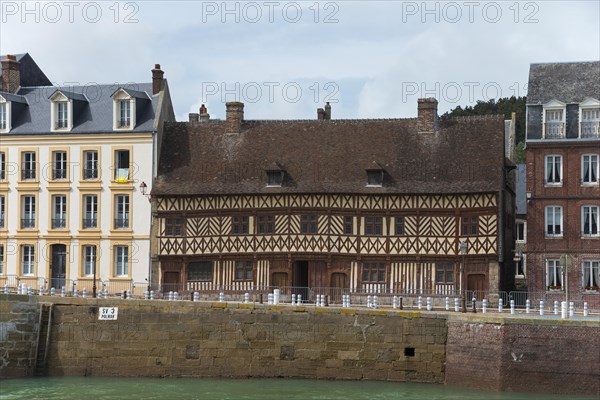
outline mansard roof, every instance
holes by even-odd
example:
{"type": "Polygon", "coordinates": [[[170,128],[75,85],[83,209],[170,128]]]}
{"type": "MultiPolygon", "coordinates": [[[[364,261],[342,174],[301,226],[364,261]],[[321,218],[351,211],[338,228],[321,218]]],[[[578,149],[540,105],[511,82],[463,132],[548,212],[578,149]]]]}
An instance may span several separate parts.
{"type": "Polygon", "coordinates": [[[226,121],[190,122],[166,123],[157,176],[151,194],[161,196],[175,196],[282,193],[415,194],[496,192],[504,189],[504,122],[502,116],[486,117],[464,117],[440,121],[440,127],[437,133],[417,133],[417,119],[305,120],[243,120],[239,134],[226,134],[226,121]],[[280,187],[266,187],[265,166],[275,162],[284,166],[286,171],[286,183],[280,187]],[[386,171],[386,178],[383,187],[367,187],[367,174],[365,167],[377,164],[386,171]]]}
{"type": "MultiPolygon", "coordinates": [[[[20,87],[31,86],[47,86],[52,85],[51,81],[46,76],[33,59],[28,53],[14,55],[16,59],[20,64],[20,87]]],[[[6,55],[0,56],[0,60],[6,59],[6,55]]],[[[0,79],[2,75],[2,71],[0,69],[0,79]]]]}
{"type": "Polygon", "coordinates": [[[600,98],[600,61],[583,62],[545,63],[535,63],[530,65],[527,100],[527,104],[534,105],[542,105],[554,99],[567,103],[579,103],[587,97],[600,98]]]}

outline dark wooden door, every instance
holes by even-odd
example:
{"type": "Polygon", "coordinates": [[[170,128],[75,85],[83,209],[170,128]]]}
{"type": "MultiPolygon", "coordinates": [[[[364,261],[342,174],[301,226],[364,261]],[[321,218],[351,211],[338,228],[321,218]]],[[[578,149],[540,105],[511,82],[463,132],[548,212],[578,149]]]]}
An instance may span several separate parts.
{"type": "Polygon", "coordinates": [[[345,292],[344,292],[348,287],[348,281],[346,273],[333,273],[331,276],[331,281],[330,298],[332,302],[341,302],[342,296],[345,292]]]}
{"type": "Polygon", "coordinates": [[[51,254],[52,252],[51,277],[51,287],[59,290],[65,287],[66,281],[66,245],[60,244],[56,244],[52,246],[51,254]]]}
{"type": "Polygon", "coordinates": [[[474,294],[478,301],[483,299],[485,297],[485,293],[487,289],[486,280],[486,276],[483,274],[471,274],[467,276],[467,296],[468,294],[467,301],[473,298],[474,294]]]}
{"type": "Polygon", "coordinates": [[[308,286],[311,288],[323,288],[327,286],[326,281],[326,263],[323,261],[308,261],[308,286]]]}
{"type": "Polygon", "coordinates": [[[164,273],[163,278],[162,289],[163,293],[171,291],[181,291],[182,289],[180,282],[180,273],[175,271],[168,271],[164,273]]]}
{"type": "Polygon", "coordinates": [[[288,274],[284,272],[278,272],[272,274],[272,286],[276,287],[281,289],[287,286],[288,286],[288,274]]]}

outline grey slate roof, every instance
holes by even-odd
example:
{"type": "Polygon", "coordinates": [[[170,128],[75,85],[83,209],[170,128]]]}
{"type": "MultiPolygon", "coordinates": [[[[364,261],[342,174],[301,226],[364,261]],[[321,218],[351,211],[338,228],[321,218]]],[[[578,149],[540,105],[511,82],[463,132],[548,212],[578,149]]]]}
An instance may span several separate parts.
{"type": "Polygon", "coordinates": [[[517,164],[516,175],[516,215],[527,215],[526,188],[526,164],[517,164]]]}
{"type": "MultiPolygon", "coordinates": [[[[28,53],[15,54],[16,59],[20,64],[20,84],[22,87],[27,86],[50,86],[52,83],[38,66],[33,59],[28,53]]],[[[7,55],[1,55],[0,59],[5,59],[7,55]]],[[[0,69],[0,77],[3,75],[0,69]]]]}
{"type": "MultiPolygon", "coordinates": [[[[115,84],[59,87],[53,86],[28,87],[20,89],[16,94],[26,99],[28,105],[24,107],[13,116],[11,132],[0,134],[0,137],[21,134],[28,134],[64,135],[64,132],[51,132],[51,102],[48,98],[58,90],[74,99],[81,100],[79,110],[74,109],[73,129],[69,132],[72,134],[113,132],[113,100],[110,96],[120,87],[129,90],[145,93],[145,98],[150,100],[139,104],[136,113],[136,127],[132,130],[118,132],[147,132],[153,130],[159,95],[152,95],[152,83],[142,83],[140,84],[115,84]]],[[[1,96],[8,96],[8,93],[0,92],[1,96]]]]}
{"type": "Polygon", "coordinates": [[[544,104],[553,99],[556,99],[565,103],[579,103],[587,97],[592,97],[596,99],[600,99],[600,61],[583,62],[547,63],[535,63],[530,65],[527,100],[527,104],[544,104]]]}

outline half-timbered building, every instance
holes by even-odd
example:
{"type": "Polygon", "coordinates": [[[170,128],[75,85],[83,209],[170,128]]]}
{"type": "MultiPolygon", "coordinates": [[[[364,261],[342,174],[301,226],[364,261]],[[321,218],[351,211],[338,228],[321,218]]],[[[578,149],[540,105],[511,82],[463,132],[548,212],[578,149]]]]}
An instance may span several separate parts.
{"type": "Polygon", "coordinates": [[[506,179],[509,175],[504,153],[504,122],[502,116],[438,119],[436,100],[431,98],[418,101],[418,118],[342,120],[331,119],[331,106],[320,109],[316,120],[245,120],[243,103],[227,103],[226,120],[211,120],[204,106],[186,122],[166,123],[158,173],[152,190],[154,267],[164,289],[213,290],[220,288],[246,290],[258,287],[342,287],[354,292],[454,293],[460,289],[460,266],[464,265],[463,282],[469,290],[496,291],[513,280],[512,262],[514,191],[506,179]]]}

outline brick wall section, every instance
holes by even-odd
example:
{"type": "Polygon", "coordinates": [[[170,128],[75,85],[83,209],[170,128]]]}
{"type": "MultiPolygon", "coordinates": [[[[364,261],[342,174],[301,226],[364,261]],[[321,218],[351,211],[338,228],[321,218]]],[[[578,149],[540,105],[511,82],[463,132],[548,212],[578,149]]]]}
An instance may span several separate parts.
{"type": "Polygon", "coordinates": [[[448,333],[446,359],[446,384],[496,391],[529,392],[581,395],[600,395],[600,330],[597,322],[580,326],[573,326],[573,321],[523,320],[521,318],[499,319],[494,323],[482,324],[474,319],[469,322],[462,321],[450,316],[448,323],[448,333]]]}
{"type": "Polygon", "coordinates": [[[0,378],[13,378],[30,376],[33,372],[35,355],[35,346],[37,337],[39,314],[39,306],[37,298],[24,296],[10,295],[1,295],[0,300],[0,378]]]}

